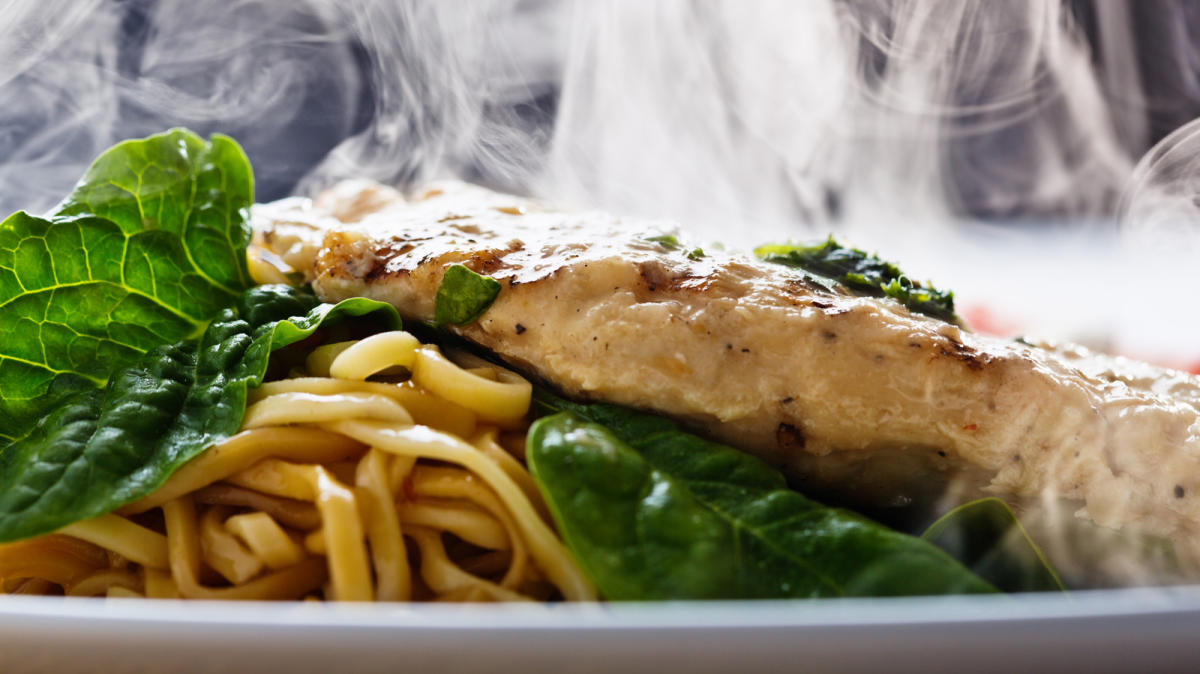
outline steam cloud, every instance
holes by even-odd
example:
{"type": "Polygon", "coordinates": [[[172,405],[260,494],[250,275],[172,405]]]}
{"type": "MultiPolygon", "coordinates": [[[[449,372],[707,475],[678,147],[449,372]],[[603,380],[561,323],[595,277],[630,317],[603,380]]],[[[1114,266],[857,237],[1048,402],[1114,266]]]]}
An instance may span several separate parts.
{"type": "MultiPolygon", "coordinates": [[[[247,146],[258,169],[262,199],[316,188],[351,174],[402,183],[447,174],[576,203],[682,219],[720,233],[729,222],[755,222],[764,234],[793,233],[805,222],[821,229],[832,221],[887,217],[1113,218],[1148,134],[1139,112],[1150,105],[1141,92],[1122,3],[1097,3],[1094,10],[1104,52],[1092,53],[1071,13],[1058,1],[860,0],[801,3],[767,0],[749,9],[739,2],[588,2],[525,0],[467,2],[172,0],[151,1],[7,0],[0,5],[7,29],[0,41],[0,208],[40,210],[54,204],[98,151],[120,139],[179,125],[232,134],[247,146]]],[[[1193,211],[1191,182],[1160,163],[1187,135],[1153,153],[1159,163],[1138,173],[1144,199],[1127,193],[1122,212],[1147,222],[1166,212],[1193,211]]],[[[1186,11],[1161,2],[1168,14],[1186,11]]]]}
{"type": "Polygon", "coordinates": [[[751,8],[732,0],[437,0],[0,0],[0,212],[47,210],[66,192],[95,155],[115,142],[180,125],[237,137],[255,165],[259,200],[315,191],[343,177],[368,177],[399,185],[447,175],[565,203],[686,222],[701,243],[714,240],[741,246],[838,230],[959,291],[959,298],[984,297],[1003,315],[1024,316],[1046,333],[1084,339],[1109,334],[1107,345],[1177,365],[1200,356],[1191,342],[1161,336],[1186,334],[1166,292],[1127,298],[1117,282],[1097,293],[1097,277],[1110,277],[1110,251],[1092,252],[1091,241],[1010,240],[1024,262],[999,297],[989,279],[1013,271],[994,251],[946,255],[947,233],[964,220],[1061,223],[1058,229],[1125,231],[1119,257],[1135,259],[1130,274],[1162,287],[1182,287],[1169,271],[1191,265],[1181,240],[1200,248],[1198,217],[1200,135],[1188,125],[1146,154],[1154,139],[1187,120],[1187,104],[1200,111],[1197,57],[1187,30],[1200,31],[1200,16],[1186,0],[1074,2],[1055,0],[759,0],[751,8]],[[1150,58],[1132,19],[1143,6],[1136,25],[1155,35],[1150,58]]]}

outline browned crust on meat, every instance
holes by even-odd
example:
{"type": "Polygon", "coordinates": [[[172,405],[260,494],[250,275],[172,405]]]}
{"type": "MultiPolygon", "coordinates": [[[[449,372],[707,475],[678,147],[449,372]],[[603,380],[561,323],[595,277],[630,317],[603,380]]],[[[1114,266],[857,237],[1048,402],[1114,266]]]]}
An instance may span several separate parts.
{"type": "Polygon", "coordinates": [[[1200,489],[1200,383],[1179,373],[1136,375],[1097,367],[1083,373],[1069,354],[974,335],[956,326],[909,312],[892,299],[855,297],[796,271],[717,251],[696,259],[645,240],[662,223],[627,223],[603,214],[561,214],[509,196],[440,185],[415,204],[362,198],[351,209],[360,222],[326,231],[311,271],[318,294],[330,300],[359,295],[390,301],[409,319],[432,320],[434,296],[446,267],[457,262],[502,281],[503,290],[481,320],[456,331],[572,395],[655,410],[766,459],[810,483],[826,481],[857,490],[855,479],[890,499],[920,496],[903,490],[942,490],[953,475],[997,493],[1037,498],[1049,492],[1081,504],[1078,514],[1113,528],[1135,522],[1149,531],[1178,538],[1200,530],[1200,503],[1189,497],[1200,489]],[[1155,377],[1170,381],[1173,398],[1155,390],[1155,377]],[[913,473],[930,479],[900,480],[907,459],[913,473]]]}

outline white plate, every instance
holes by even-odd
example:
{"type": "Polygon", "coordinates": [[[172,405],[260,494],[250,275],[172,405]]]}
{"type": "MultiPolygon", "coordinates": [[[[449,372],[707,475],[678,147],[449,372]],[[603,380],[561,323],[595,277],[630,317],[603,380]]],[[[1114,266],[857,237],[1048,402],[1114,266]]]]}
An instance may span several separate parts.
{"type": "Polygon", "coordinates": [[[802,672],[871,670],[892,672],[983,671],[1200,671],[1200,587],[1013,597],[636,604],[594,606],[396,606],[97,600],[0,597],[0,670],[6,674],[73,671],[136,672],[320,671],[457,672],[687,672],[787,671],[802,672]]]}

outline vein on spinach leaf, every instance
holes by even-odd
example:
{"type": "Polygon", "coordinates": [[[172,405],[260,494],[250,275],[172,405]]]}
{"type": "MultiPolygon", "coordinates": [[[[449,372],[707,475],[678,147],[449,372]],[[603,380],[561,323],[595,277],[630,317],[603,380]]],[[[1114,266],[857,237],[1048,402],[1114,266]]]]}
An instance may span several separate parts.
{"type": "Polygon", "coordinates": [[[250,233],[245,211],[253,200],[253,181],[248,159],[233,140],[216,134],[208,142],[188,131],[178,129],[147,138],[122,143],[101,154],[68,198],[45,218],[19,212],[0,223],[0,443],[15,441],[31,431],[34,422],[74,393],[103,387],[112,372],[160,345],[199,335],[211,318],[251,285],[244,256],[250,233]]]}
{"type": "Polygon", "coordinates": [[[1014,513],[1004,501],[994,497],[987,497],[961,505],[950,511],[935,522],[922,534],[922,538],[946,551],[976,573],[1005,592],[1062,592],[1066,588],[1041,550],[1028,534],[1014,513]]]}
{"type": "Polygon", "coordinates": [[[606,598],[628,600],[910,595],[992,592],[996,589],[937,548],[921,540],[891,530],[854,513],[821,505],[788,488],[781,474],[752,456],[683,432],[666,419],[610,405],[579,405],[539,392],[539,406],[554,413],[535,422],[527,440],[527,461],[563,536],[585,572],[606,598]]]}

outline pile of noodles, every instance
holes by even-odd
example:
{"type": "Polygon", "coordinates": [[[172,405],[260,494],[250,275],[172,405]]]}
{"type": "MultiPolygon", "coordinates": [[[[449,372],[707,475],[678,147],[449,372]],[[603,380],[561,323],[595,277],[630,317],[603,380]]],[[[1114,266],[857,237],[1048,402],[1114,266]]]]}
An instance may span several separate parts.
{"type": "Polygon", "coordinates": [[[532,386],[516,374],[464,355],[452,360],[404,331],[316,347],[290,376],[252,389],[241,432],[187,463],[153,494],[114,513],[71,525],[56,533],[0,546],[0,590],[6,593],[152,598],[495,601],[593,599],[595,593],[552,528],[545,505],[521,460],[532,386]],[[379,381],[377,374],[399,371],[401,381],[379,381]]]}

